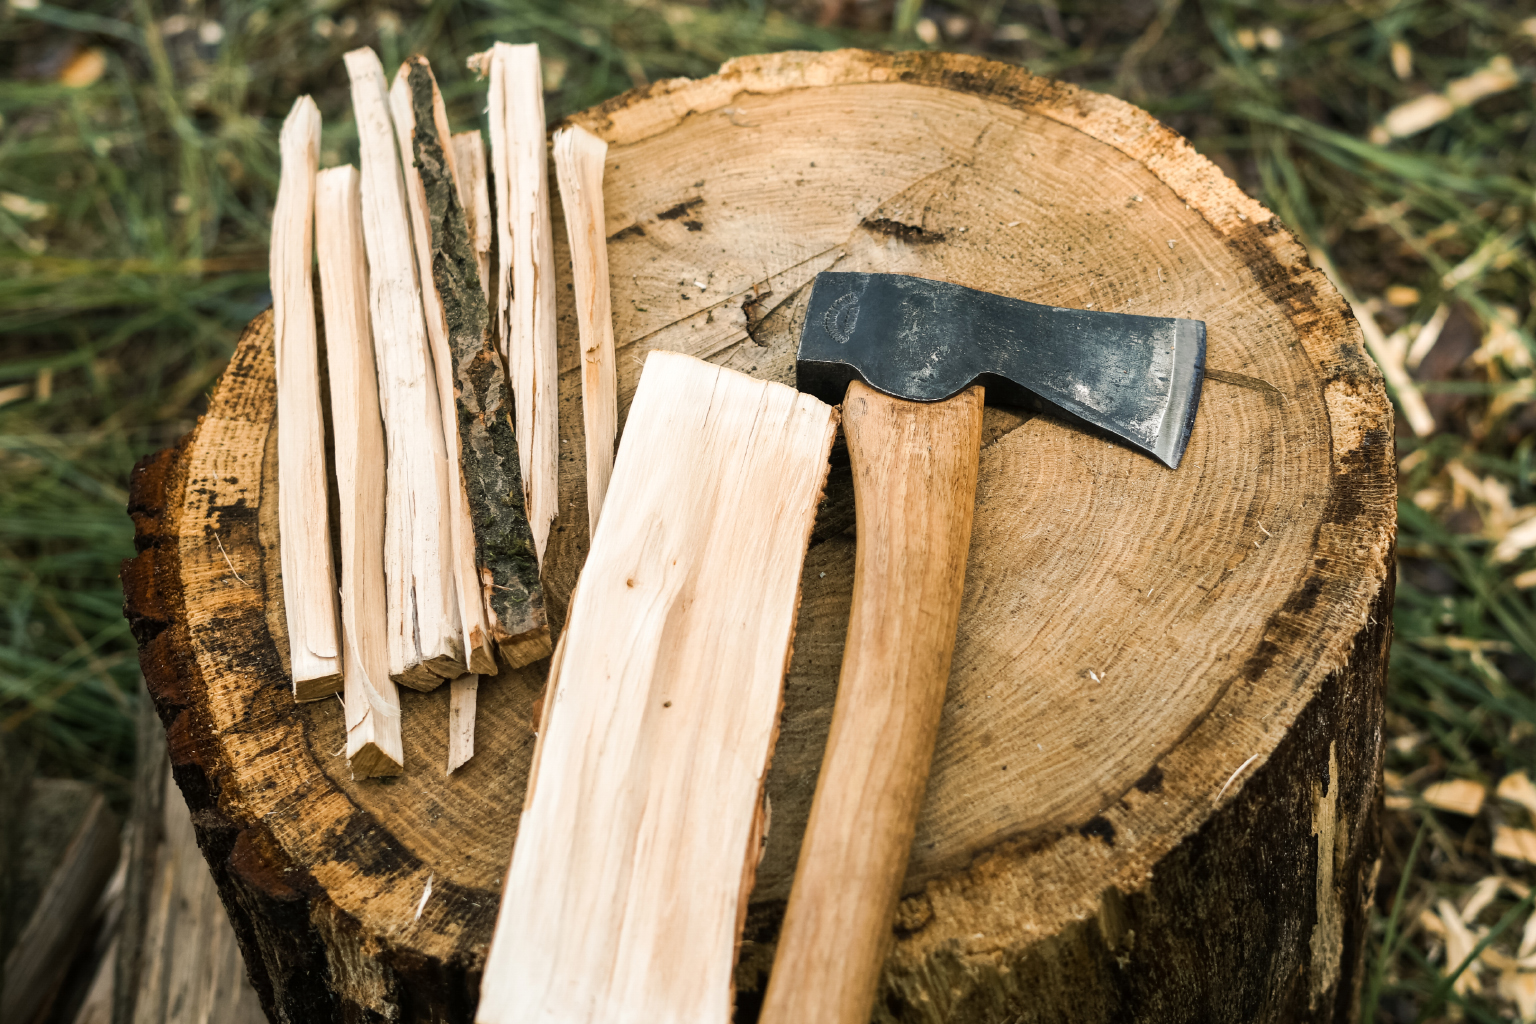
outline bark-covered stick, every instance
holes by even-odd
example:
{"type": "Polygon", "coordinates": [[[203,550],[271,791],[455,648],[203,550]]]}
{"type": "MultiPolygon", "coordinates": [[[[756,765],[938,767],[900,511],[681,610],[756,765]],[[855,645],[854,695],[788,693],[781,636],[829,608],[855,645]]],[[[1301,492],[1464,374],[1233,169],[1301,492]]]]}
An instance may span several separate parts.
{"type": "Polygon", "coordinates": [[[602,504],[612,474],[617,423],[617,373],[612,321],[603,194],[603,172],[608,143],[577,125],[555,132],[553,150],[571,252],[581,359],[582,396],[587,458],[587,501],[590,533],[595,533],[602,504]]]}
{"type": "Polygon", "coordinates": [[[322,116],[312,99],[300,96],[285,121],[280,135],[281,173],[272,231],[270,270],[274,303],[277,380],[281,560],[293,690],[296,700],[320,699],[339,689],[342,681],[335,601],[336,586],[329,539],[324,439],[319,390],[318,350],[311,276],[313,206],[322,116]]]}
{"type": "MultiPolygon", "coordinates": [[[[423,188],[432,245],[431,275],[442,303],[453,367],[459,442],[458,460],[475,534],[474,558],[484,598],[491,634],[508,666],[519,667],[550,654],[550,640],[532,533],[524,508],[519,453],[510,413],[510,394],[500,362],[489,340],[490,317],[479,277],[478,264],[458,191],[446,163],[441,136],[418,128],[414,135],[414,158],[423,188]]],[[[417,125],[427,125],[435,87],[427,68],[413,64],[408,78],[417,125]]]]}
{"type": "MultiPolygon", "coordinates": [[[[493,674],[496,670],[494,652],[474,559],[474,529],[460,474],[460,460],[454,456],[462,448],[455,408],[452,366],[443,303],[432,273],[432,254],[437,232],[429,220],[422,179],[413,151],[413,136],[424,133],[436,137],[446,130],[446,115],[426,58],[418,56],[401,65],[390,91],[390,104],[404,172],[405,191],[410,216],[428,339],[446,450],[448,517],[443,525],[448,536],[450,562],[468,668],[475,673],[493,674]],[[412,87],[408,79],[420,74],[428,84],[428,101],[419,113],[413,109],[412,87]]],[[[439,163],[451,181],[453,174],[451,153],[439,151],[439,163]]]]}

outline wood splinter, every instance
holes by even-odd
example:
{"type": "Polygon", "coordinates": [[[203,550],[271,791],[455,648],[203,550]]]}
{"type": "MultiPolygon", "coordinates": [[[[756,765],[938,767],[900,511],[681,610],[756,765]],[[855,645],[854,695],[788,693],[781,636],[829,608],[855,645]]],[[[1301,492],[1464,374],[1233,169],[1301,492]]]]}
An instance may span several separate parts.
{"type": "Polygon", "coordinates": [[[553,137],[553,150],[572,259],[581,362],[581,376],[587,464],[587,501],[590,533],[595,534],[600,511],[612,472],[617,421],[617,373],[612,320],[602,184],[607,142],[578,126],[558,130],[553,137]]]}
{"type": "Polygon", "coordinates": [[[384,73],[376,55],[367,47],[346,53],[359,140],[363,224],[369,270],[369,302],[388,454],[387,463],[385,563],[390,677],[398,683],[419,690],[430,690],[466,671],[449,541],[444,526],[449,512],[446,459],[438,396],[429,351],[398,148],[387,100],[384,73]]]}
{"type": "Polygon", "coordinates": [[[294,697],[302,701],[324,698],[342,687],[342,660],[338,642],[335,575],[331,557],[323,428],[319,387],[318,349],[311,277],[311,251],[314,198],[321,128],[320,112],[310,96],[300,96],[285,121],[280,134],[281,173],[271,235],[270,274],[273,297],[278,419],[279,533],[285,610],[294,697]]]}
{"type": "Polygon", "coordinates": [[[398,691],[389,676],[384,568],[385,444],[372,339],[368,316],[368,280],[357,169],[349,165],[323,171],[318,175],[315,208],[316,236],[335,440],[335,462],[340,509],[342,637],[347,649],[343,660],[347,754],[355,779],[402,773],[404,763],[398,691]]]}

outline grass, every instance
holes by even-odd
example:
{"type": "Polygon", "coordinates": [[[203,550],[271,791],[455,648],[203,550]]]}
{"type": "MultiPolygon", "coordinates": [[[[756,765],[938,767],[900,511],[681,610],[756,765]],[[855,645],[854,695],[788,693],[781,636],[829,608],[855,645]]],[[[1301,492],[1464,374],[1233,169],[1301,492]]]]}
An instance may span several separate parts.
{"type": "Polygon", "coordinates": [[[1292,226],[1382,329],[1378,358],[1401,365],[1421,327],[1448,309],[1438,345],[1407,375],[1436,420],[1426,437],[1400,427],[1402,556],[1387,720],[1393,791],[1363,1015],[1369,1020],[1508,1019],[1515,990],[1498,966],[1523,947],[1533,867],[1491,853],[1497,830],[1532,826],[1523,806],[1493,797],[1471,818],[1439,810],[1423,795],[1430,782],[1464,778],[1491,787],[1513,772],[1536,773],[1536,618],[1530,597],[1536,563],[1529,548],[1493,554],[1536,509],[1536,379],[1531,375],[1536,41],[1519,7],[1471,0],[1360,0],[1347,4],[1173,0],[1021,3],[1017,0],[421,0],[400,4],[242,0],[160,7],[158,0],[11,0],[0,12],[0,570],[0,742],[42,772],[96,778],[121,800],[131,771],[133,707],[140,689],[134,645],[121,616],[116,566],[133,551],[124,493],[131,463],[189,430],[243,323],[268,303],[264,244],[276,177],[275,126],[297,94],[314,93],[326,116],[323,162],[355,158],[340,55],[356,45],[374,45],[387,66],[418,50],[434,58],[456,124],[473,123],[475,94],[461,60],[494,39],[539,41],[546,60],[549,113],[553,119],[651,79],[707,73],[730,55],[779,49],[853,45],[976,51],[1132,99],[1169,123],[1292,226]],[[1524,80],[1406,138],[1373,140],[1372,131],[1394,107],[1476,72],[1502,54],[1524,80]],[[1496,894],[1464,922],[1470,944],[1444,921],[1487,890],[1496,894]]]}

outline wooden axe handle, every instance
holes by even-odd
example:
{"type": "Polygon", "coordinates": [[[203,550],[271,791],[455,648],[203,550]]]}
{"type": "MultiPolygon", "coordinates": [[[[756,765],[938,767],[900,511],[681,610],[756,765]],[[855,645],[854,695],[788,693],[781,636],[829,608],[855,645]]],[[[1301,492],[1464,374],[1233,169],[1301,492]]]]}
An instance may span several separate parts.
{"type": "Polygon", "coordinates": [[[831,728],[759,1024],[868,1024],[928,777],[955,640],[972,522],[984,393],[978,385],[940,403],[899,400],[854,381],[844,397],[843,422],[854,477],[857,541],[852,609],[831,728]]]}

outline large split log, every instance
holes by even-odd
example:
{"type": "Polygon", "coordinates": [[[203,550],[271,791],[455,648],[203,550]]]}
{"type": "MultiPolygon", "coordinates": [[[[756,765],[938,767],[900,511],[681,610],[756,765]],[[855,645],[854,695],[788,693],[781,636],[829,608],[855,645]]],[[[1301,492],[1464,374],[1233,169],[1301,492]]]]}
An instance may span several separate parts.
{"type": "MultiPolygon", "coordinates": [[[[1375,863],[1381,705],[1393,577],[1394,499],[1390,407],[1347,308],[1284,227],[1175,135],[1126,103],[972,57],[842,52],[741,58],[708,80],[661,82],[574,118],[609,143],[605,182],[622,423],[647,350],[681,350],[773,380],[792,380],[794,342],[812,274],[828,268],[919,273],[1038,302],[1201,318],[1208,324],[1210,377],[1183,467],[1175,472],[1048,418],[987,409],[966,591],[936,759],[877,1007],[880,1021],[1346,1021],[1355,1002],[1375,863]]],[[[346,768],[340,703],[294,704],[286,677],[276,524],[271,325],[266,315],[251,324],[196,431],[135,471],[133,498],[140,552],[123,574],[146,677],[171,737],[172,761],[265,1007],[274,1021],[470,1021],[524,791],[545,661],[485,682],[477,757],[445,778],[447,692],[403,693],[407,774],[354,782],[346,768]]],[[[773,816],[737,971],[738,1020],[754,1019],[824,743],[849,607],[854,549],[849,472],[836,460],[802,577],[803,598],[778,745],[766,785],[773,816]]],[[[578,352],[569,291],[561,286],[561,496],[543,575],[552,621],[558,627],[587,546],[578,352]]]]}

